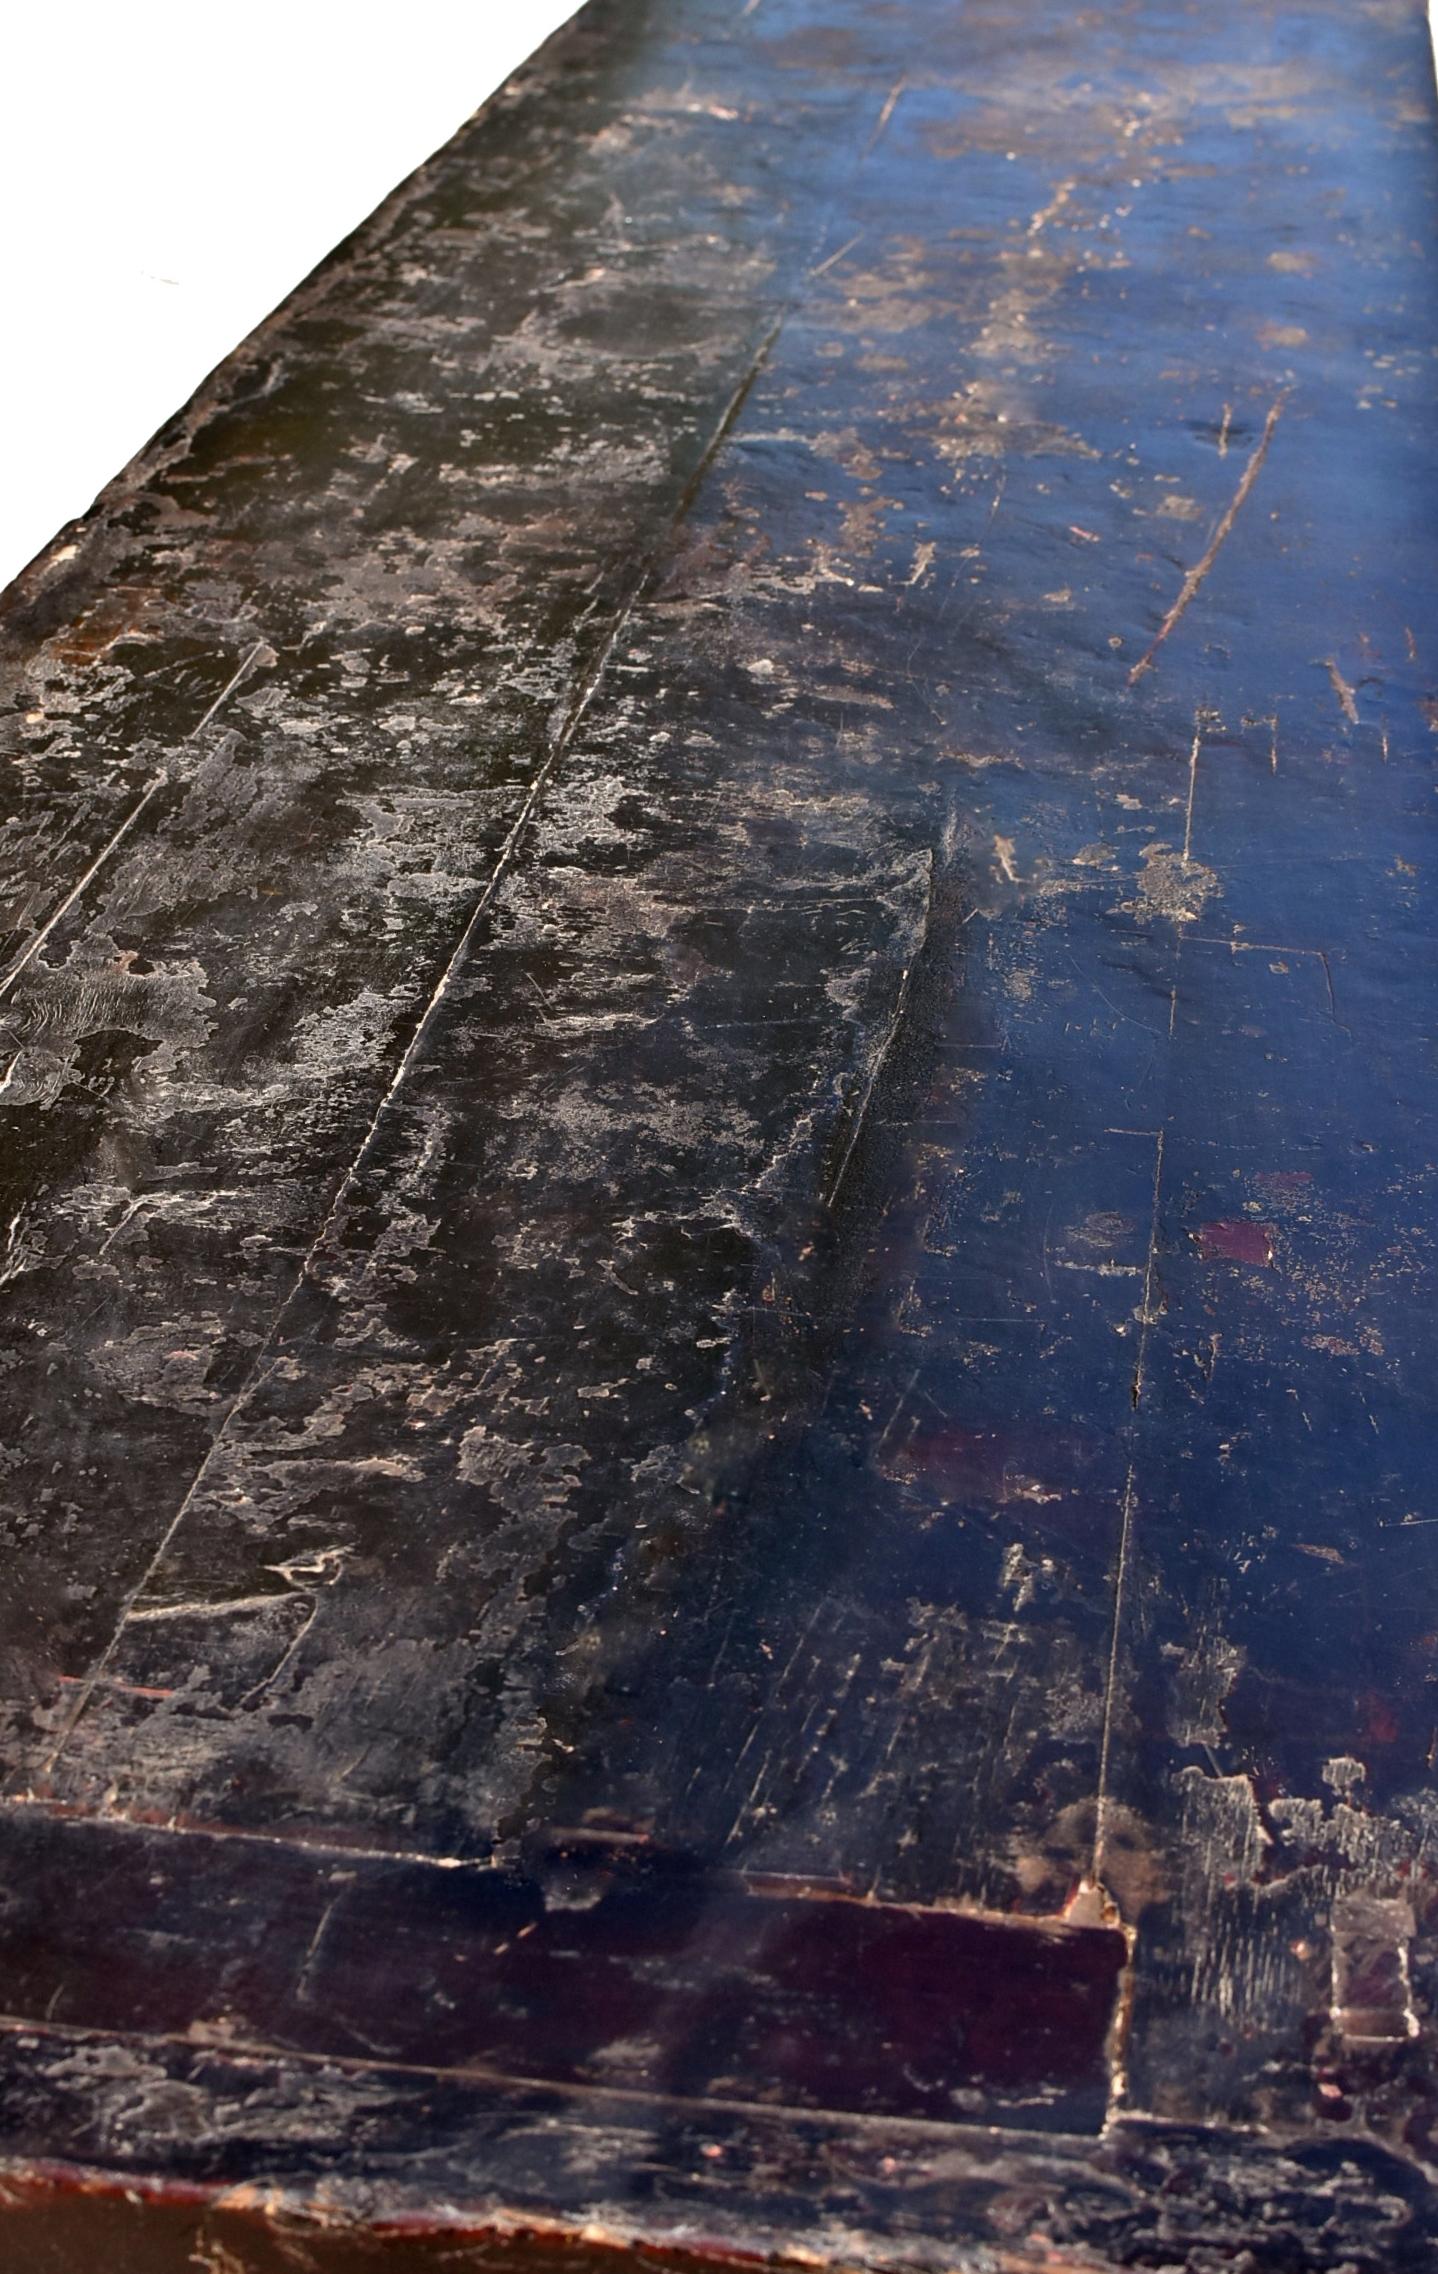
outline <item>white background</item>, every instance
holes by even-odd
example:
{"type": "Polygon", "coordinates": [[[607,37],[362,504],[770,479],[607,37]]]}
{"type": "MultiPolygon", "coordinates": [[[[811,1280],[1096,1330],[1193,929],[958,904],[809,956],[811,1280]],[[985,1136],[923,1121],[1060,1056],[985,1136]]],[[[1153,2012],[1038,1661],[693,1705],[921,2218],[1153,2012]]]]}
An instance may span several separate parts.
{"type": "Polygon", "coordinates": [[[0,586],[16,574],[186,400],[203,378],[397,182],[447,139],[493,88],[571,13],[576,0],[253,0],[230,6],[203,0],[0,0],[4,117],[0,140],[0,586]]]}
{"type": "Polygon", "coordinates": [[[5,98],[0,147],[0,310],[0,586],[9,581],[187,399],[201,380],[392,187],[448,138],[493,88],[572,12],[576,0],[332,0],[73,0],[66,6],[9,1],[0,38],[5,98]]]}

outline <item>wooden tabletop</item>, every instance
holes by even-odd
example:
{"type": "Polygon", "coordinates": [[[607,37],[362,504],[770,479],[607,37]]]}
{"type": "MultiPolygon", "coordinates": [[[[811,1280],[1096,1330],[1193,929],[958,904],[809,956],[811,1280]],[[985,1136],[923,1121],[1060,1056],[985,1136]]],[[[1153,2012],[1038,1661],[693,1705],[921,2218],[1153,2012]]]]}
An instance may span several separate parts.
{"type": "Polygon", "coordinates": [[[253,338],[4,599],[0,1031],[0,1715],[0,2256],[38,2274],[774,2263],[1017,2274],[1420,2274],[1438,2255],[1438,1432],[1438,105],[1418,0],[595,0],[253,338]]]}

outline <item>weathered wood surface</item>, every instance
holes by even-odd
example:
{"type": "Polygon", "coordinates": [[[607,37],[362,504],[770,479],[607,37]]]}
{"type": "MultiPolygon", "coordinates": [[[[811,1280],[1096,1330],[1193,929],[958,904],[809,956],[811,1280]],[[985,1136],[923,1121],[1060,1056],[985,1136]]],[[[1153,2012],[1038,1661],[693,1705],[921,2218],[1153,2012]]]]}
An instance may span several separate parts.
{"type": "Polygon", "coordinates": [[[599,0],[329,264],[8,596],[4,609],[3,1682],[9,1795],[0,1811],[4,2248],[34,2268],[604,2261],[623,2248],[974,2268],[1420,2269],[1438,2248],[1434,1212],[1438,124],[1421,10],[1406,0],[1122,0],[1057,12],[1018,0],[599,0]]]}

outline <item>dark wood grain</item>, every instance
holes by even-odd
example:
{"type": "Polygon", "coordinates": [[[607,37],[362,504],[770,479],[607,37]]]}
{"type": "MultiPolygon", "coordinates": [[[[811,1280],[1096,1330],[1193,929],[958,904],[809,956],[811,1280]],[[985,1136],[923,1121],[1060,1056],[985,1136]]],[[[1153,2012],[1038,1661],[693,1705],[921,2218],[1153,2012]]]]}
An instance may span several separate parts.
{"type": "Polygon", "coordinates": [[[1417,2269],[1438,2243],[1434,2211],[1434,1173],[1435,102],[1422,11],[1405,0],[1118,0],[1056,15],[1025,3],[598,0],[323,268],[5,599],[3,1187],[5,2116],[14,2230],[78,2266],[122,2184],[145,2183],[135,2246],[268,2266],[264,2221],[231,2235],[223,2189],[275,2184],[274,2217],[342,2216],[296,2251],[376,2251],[390,2211],[487,2264],[539,2243],[962,2265],[1417,2269]]]}

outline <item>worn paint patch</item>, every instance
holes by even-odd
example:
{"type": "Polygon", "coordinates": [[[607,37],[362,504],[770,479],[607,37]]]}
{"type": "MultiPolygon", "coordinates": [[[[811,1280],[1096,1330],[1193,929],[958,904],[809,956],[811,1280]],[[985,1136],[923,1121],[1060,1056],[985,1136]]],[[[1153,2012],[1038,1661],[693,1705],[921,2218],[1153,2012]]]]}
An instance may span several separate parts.
{"type": "Polygon", "coordinates": [[[1249,1218],[1219,1219],[1202,1225],[1193,1234],[1201,1255],[1266,1268],[1274,1262],[1275,1236],[1271,1226],[1249,1218]]]}

